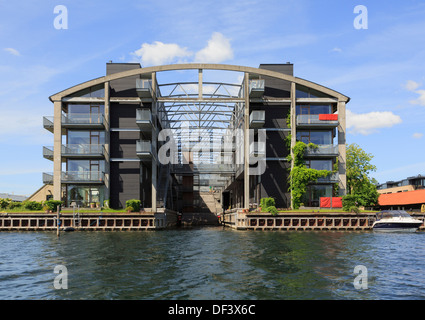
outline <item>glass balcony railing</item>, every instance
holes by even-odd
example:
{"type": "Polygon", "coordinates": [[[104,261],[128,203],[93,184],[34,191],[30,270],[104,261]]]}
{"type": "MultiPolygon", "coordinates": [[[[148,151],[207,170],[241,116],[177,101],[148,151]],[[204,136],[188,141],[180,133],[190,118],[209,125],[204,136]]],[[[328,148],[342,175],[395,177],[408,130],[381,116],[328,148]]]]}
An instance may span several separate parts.
{"type": "Polygon", "coordinates": [[[255,79],[249,81],[249,96],[252,97],[260,97],[264,95],[265,83],[266,82],[262,79],[255,79]]]}
{"type": "MultiPolygon", "coordinates": [[[[67,171],[65,172],[61,172],[61,183],[74,184],[80,183],[95,184],[100,184],[104,182],[104,172],[98,171],[67,171]]],[[[53,173],[43,173],[43,183],[48,184],[53,184],[53,173]]]]}
{"type": "Polygon", "coordinates": [[[332,172],[332,173],[325,177],[322,177],[317,179],[317,183],[321,184],[324,183],[324,184],[331,183],[338,183],[339,181],[339,173],[335,172],[332,172]]]}
{"type": "Polygon", "coordinates": [[[143,109],[136,109],[136,122],[142,131],[149,130],[151,130],[153,126],[153,120],[152,113],[150,109],[145,108],[143,109]]]}
{"type": "Polygon", "coordinates": [[[105,120],[103,114],[94,113],[90,114],[77,113],[73,114],[70,114],[62,115],[62,124],[64,127],[75,126],[83,126],[88,127],[93,126],[95,127],[104,126],[104,122],[105,120]]]}
{"type": "Polygon", "coordinates": [[[260,128],[264,126],[265,122],[265,110],[253,110],[250,115],[250,128],[260,128]]]}
{"type": "Polygon", "coordinates": [[[144,98],[152,98],[153,96],[152,84],[152,80],[150,79],[136,79],[136,90],[139,97],[144,98]]]}
{"type": "MultiPolygon", "coordinates": [[[[91,128],[104,129],[105,125],[105,119],[103,114],[90,114],[76,113],[74,114],[62,114],[61,121],[62,127],[67,128],[91,128]]],[[[47,117],[43,117],[43,127],[47,130],[53,133],[54,123],[54,117],[49,116],[47,117]]]]}
{"type": "MultiPolygon", "coordinates": [[[[70,144],[66,145],[61,145],[61,156],[64,157],[91,158],[95,157],[96,158],[100,158],[104,157],[105,150],[104,145],[90,144],[70,144]]],[[[49,146],[48,147],[44,146],[43,149],[43,157],[53,161],[54,151],[53,147],[49,146]]]]}
{"type": "Polygon", "coordinates": [[[330,128],[337,127],[338,125],[338,115],[334,114],[321,114],[307,115],[303,114],[305,115],[297,115],[296,119],[296,123],[297,127],[320,127],[325,128],[323,127],[330,128]]]}
{"type": "Polygon", "coordinates": [[[331,157],[338,156],[338,145],[318,145],[315,147],[307,147],[305,151],[305,156],[310,157],[331,157]]]}
{"type": "Polygon", "coordinates": [[[152,142],[147,140],[139,140],[137,141],[136,142],[136,152],[139,158],[151,160],[154,154],[152,144],[152,142]]]}

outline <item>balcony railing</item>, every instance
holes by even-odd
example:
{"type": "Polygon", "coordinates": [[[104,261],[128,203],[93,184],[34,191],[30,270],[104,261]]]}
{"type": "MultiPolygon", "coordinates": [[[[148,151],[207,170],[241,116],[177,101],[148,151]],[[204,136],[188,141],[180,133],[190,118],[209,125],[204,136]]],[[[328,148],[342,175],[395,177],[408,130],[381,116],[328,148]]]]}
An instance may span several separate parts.
{"type": "Polygon", "coordinates": [[[296,119],[296,123],[297,127],[314,127],[329,128],[333,128],[338,126],[338,115],[334,114],[330,115],[320,114],[316,114],[314,115],[297,115],[296,119]]]}
{"type": "MultiPolygon", "coordinates": [[[[61,157],[72,158],[72,157],[79,158],[100,158],[104,157],[105,150],[104,145],[92,144],[70,144],[66,145],[61,145],[61,157]]],[[[53,147],[49,146],[48,147],[44,146],[43,149],[43,157],[47,159],[52,160],[54,155],[53,147]]]]}
{"type": "Polygon", "coordinates": [[[43,173],[43,184],[47,184],[49,185],[53,184],[53,173],[43,173]]]}
{"type": "Polygon", "coordinates": [[[338,145],[318,145],[315,147],[307,147],[305,151],[305,156],[310,157],[331,157],[338,156],[338,145]]]}
{"type": "Polygon", "coordinates": [[[105,118],[104,118],[103,114],[99,114],[95,113],[91,114],[82,114],[77,113],[73,114],[70,114],[62,115],[62,126],[67,127],[76,127],[80,126],[87,127],[104,127],[105,118]]]}
{"type": "Polygon", "coordinates": [[[262,79],[256,79],[254,80],[250,80],[249,83],[249,96],[253,98],[257,98],[263,96],[264,94],[265,85],[265,81],[262,79]]]}
{"type": "Polygon", "coordinates": [[[260,128],[264,126],[265,122],[265,110],[253,110],[250,115],[250,128],[260,128]]]}
{"type": "Polygon", "coordinates": [[[150,109],[145,108],[143,109],[136,109],[136,122],[139,127],[140,127],[141,131],[149,131],[152,129],[153,125],[153,120],[152,113],[150,109]]]}
{"type": "Polygon", "coordinates": [[[53,133],[54,124],[53,123],[53,117],[51,116],[46,116],[48,117],[43,117],[43,127],[47,130],[53,133]]]}
{"type": "Polygon", "coordinates": [[[152,142],[147,140],[139,140],[137,141],[136,142],[136,152],[138,157],[145,160],[149,160],[150,161],[154,155],[152,144],[152,142]]]}
{"type": "Polygon", "coordinates": [[[327,176],[319,178],[318,178],[316,183],[320,184],[337,183],[339,182],[339,173],[335,172],[333,172],[327,176]]]}
{"type": "Polygon", "coordinates": [[[152,80],[150,79],[136,79],[136,90],[139,97],[144,98],[151,98],[153,97],[152,84],[152,80]]]}

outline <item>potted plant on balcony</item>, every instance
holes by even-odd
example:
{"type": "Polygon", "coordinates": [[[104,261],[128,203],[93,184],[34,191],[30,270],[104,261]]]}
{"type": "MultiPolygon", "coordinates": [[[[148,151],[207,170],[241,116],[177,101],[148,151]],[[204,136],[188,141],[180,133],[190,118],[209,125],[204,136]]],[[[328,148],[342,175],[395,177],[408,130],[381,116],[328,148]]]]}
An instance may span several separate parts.
{"type": "Polygon", "coordinates": [[[130,213],[135,210],[134,209],[134,208],[130,206],[128,206],[124,209],[128,212],[126,213],[130,213]]]}
{"type": "Polygon", "coordinates": [[[90,204],[90,208],[95,208],[95,203],[93,202],[91,203],[90,204]]]}

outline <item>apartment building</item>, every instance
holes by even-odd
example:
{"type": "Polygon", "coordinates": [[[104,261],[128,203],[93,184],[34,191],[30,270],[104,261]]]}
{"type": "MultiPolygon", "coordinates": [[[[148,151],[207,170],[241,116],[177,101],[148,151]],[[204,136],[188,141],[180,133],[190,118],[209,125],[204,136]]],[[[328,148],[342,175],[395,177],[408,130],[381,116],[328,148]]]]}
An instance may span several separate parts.
{"type": "Polygon", "coordinates": [[[310,184],[303,201],[306,206],[318,206],[320,197],[334,196],[336,183],[339,195],[344,195],[346,186],[345,165],[345,108],[349,98],[329,88],[294,76],[292,64],[262,64],[257,68],[216,64],[179,64],[142,68],[138,63],[106,63],[106,76],[78,84],[51,96],[53,104],[53,116],[43,118],[43,127],[53,133],[53,146],[43,148],[43,157],[53,161],[53,172],[43,174],[43,183],[53,184],[53,197],[64,201],[66,206],[73,204],[84,206],[103,205],[106,199],[112,208],[123,208],[128,199],[141,199],[143,207],[155,211],[161,207],[181,212],[196,212],[201,205],[203,193],[212,193],[221,208],[250,208],[264,197],[274,197],[278,208],[290,208],[292,196],[288,190],[288,177],[292,164],[287,158],[297,140],[317,144],[317,148],[306,149],[305,159],[307,167],[332,171],[330,175],[310,184]]]}

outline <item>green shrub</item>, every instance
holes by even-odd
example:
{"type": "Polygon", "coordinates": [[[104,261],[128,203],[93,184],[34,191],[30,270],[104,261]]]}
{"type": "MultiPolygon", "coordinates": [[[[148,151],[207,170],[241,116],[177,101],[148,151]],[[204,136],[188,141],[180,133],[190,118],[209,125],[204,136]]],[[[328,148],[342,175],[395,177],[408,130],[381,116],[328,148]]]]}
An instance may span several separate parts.
{"type": "Polygon", "coordinates": [[[23,203],[23,207],[28,210],[42,210],[43,205],[42,204],[41,202],[33,201],[24,201],[23,203]]]}
{"type": "Polygon", "coordinates": [[[132,200],[127,200],[126,203],[126,207],[132,207],[134,212],[139,212],[140,210],[141,201],[136,199],[130,199],[132,200]]]}
{"type": "Polygon", "coordinates": [[[267,211],[268,208],[272,206],[275,206],[275,199],[272,197],[268,197],[270,198],[262,198],[260,201],[260,206],[262,211],[267,211]]]}
{"type": "Polygon", "coordinates": [[[359,213],[360,211],[361,210],[357,207],[355,206],[351,206],[353,207],[350,207],[349,211],[355,213],[359,213]]]}
{"type": "Polygon", "coordinates": [[[56,200],[48,200],[44,202],[44,206],[47,206],[49,211],[50,209],[52,212],[57,211],[57,207],[62,205],[63,204],[62,201],[56,200]]]}
{"type": "Polygon", "coordinates": [[[4,209],[7,208],[12,201],[12,200],[8,198],[2,199],[4,198],[0,198],[0,208],[4,209]]]}
{"type": "Polygon", "coordinates": [[[278,213],[278,211],[275,206],[270,206],[265,210],[267,211],[273,215],[274,216],[276,216],[278,213]]]}
{"type": "Polygon", "coordinates": [[[348,194],[342,197],[343,210],[346,211],[352,211],[350,210],[354,207],[358,207],[364,204],[361,198],[357,195],[354,195],[348,194]]]}
{"type": "Polygon", "coordinates": [[[22,203],[20,202],[12,201],[11,203],[10,201],[8,208],[11,209],[18,208],[22,206],[22,203]]]}
{"type": "Polygon", "coordinates": [[[124,209],[128,212],[133,212],[134,210],[135,209],[131,206],[128,206],[124,209]]]}

